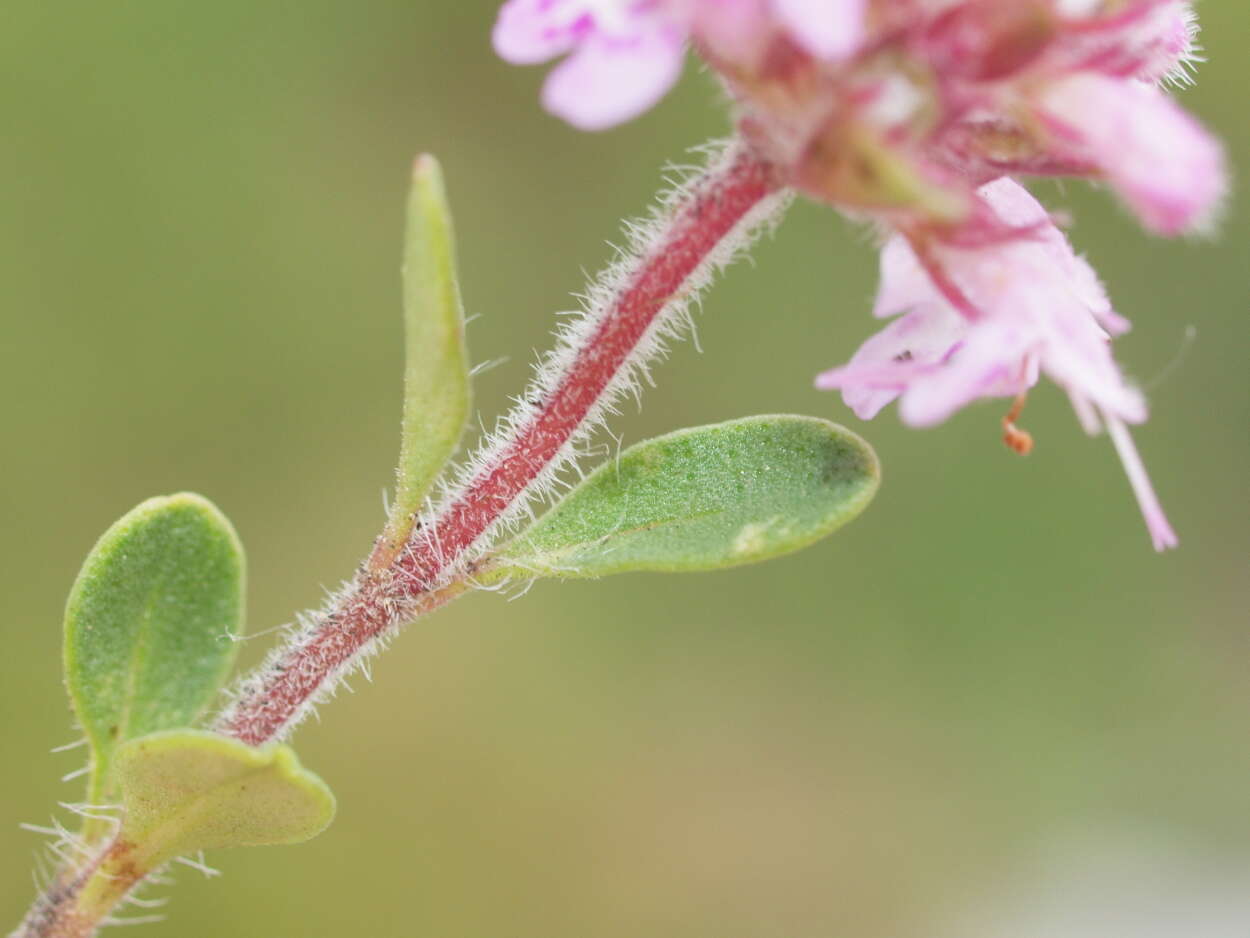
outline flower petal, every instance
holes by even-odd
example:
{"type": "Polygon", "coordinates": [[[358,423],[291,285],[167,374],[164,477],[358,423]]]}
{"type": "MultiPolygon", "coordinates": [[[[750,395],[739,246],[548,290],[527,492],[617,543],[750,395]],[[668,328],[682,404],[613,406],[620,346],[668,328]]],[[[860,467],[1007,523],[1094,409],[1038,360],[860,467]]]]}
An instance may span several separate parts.
{"type": "Polygon", "coordinates": [[[776,15],[794,40],[815,56],[831,61],[840,61],[855,53],[865,40],[865,0],[772,0],[776,15]]]}
{"type": "Polygon", "coordinates": [[[1124,379],[1112,355],[1108,337],[1093,319],[1077,305],[1056,303],[1049,296],[1021,297],[1022,301],[1048,304],[1046,309],[1033,309],[1032,315],[1045,350],[1041,360],[1041,367],[1055,383],[1069,390],[1070,394],[1091,402],[1103,411],[1127,422],[1142,423],[1147,417],[1146,403],[1141,393],[1124,379]]]}
{"type": "Polygon", "coordinates": [[[872,314],[875,318],[888,318],[935,302],[937,295],[931,279],[919,261],[907,239],[901,235],[894,235],[883,246],[880,258],[880,283],[872,314]]]}
{"type": "Polygon", "coordinates": [[[901,317],[864,342],[847,365],[827,371],[816,377],[816,387],[827,390],[842,388],[844,402],[861,419],[871,419],[908,387],[924,375],[940,367],[958,346],[967,332],[968,324],[954,309],[940,302],[929,302],[921,309],[901,317]]]}
{"type": "Polygon", "coordinates": [[[1153,85],[1087,73],[1071,75],[1054,83],[1041,95],[1040,110],[1054,133],[1054,146],[1075,159],[1085,158],[1098,167],[1149,229],[1161,234],[1174,235],[1205,226],[1215,216],[1227,188],[1225,162],[1221,146],[1199,123],[1180,108],[1170,97],[1153,85]]]}
{"type": "Polygon", "coordinates": [[[492,32],[492,44],[497,54],[506,61],[515,64],[537,64],[571,50],[592,25],[592,14],[583,0],[509,0],[501,7],[492,32]]]}
{"type": "Polygon", "coordinates": [[[1052,220],[1044,206],[1024,187],[1009,177],[1003,177],[981,187],[977,193],[991,209],[999,221],[1012,228],[1028,229],[1028,238],[1037,243],[1056,268],[1047,278],[1065,284],[1111,336],[1129,332],[1130,322],[1115,312],[1099,278],[1087,261],[1075,253],[1068,239],[1052,220]]]}
{"type": "Polygon", "coordinates": [[[627,38],[610,38],[595,33],[549,75],[543,90],[543,103],[548,110],[582,130],[601,130],[633,118],[654,105],[669,89],[680,75],[684,58],[684,37],[676,29],[661,29],[627,38]]]}
{"type": "Polygon", "coordinates": [[[1056,61],[1058,67],[1091,68],[1117,78],[1134,77],[1151,81],[1171,81],[1182,85],[1193,80],[1188,72],[1197,59],[1197,20],[1189,0],[1129,0],[1128,9],[1105,12],[1103,3],[1084,0],[1085,10],[1065,10],[1066,0],[1060,0],[1060,12],[1077,20],[1085,19],[1070,34],[1056,61]]]}
{"type": "Polygon", "coordinates": [[[696,0],[690,10],[692,31],[714,58],[747,66],[756,63],[768,44],[774,25],[772,14],[767,7],[767,0],[696,0]]]}
{"type": "Polygon", "coordinates": [[[912,383],[902,395],[898,413],[905,424],[918,427],[932,426],[942,422],[964,406],[982,397],[1013,397],[1036,381],[1036,372],[1029,359],[1029,336],[1004,319],[978,322],[969,332],[968,338],[943,367],[912,383]]]}

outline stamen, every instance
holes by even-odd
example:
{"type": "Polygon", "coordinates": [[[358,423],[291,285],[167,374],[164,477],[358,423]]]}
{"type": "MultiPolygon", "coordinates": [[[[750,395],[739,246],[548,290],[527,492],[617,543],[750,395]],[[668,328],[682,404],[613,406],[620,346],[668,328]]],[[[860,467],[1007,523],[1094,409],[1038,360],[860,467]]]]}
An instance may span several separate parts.
{"type": "Polygon", "coordinates": [[[1015,422],[1019,417],[1025,405],[1027,398],[1027,391],[1022,391],[1017,396],[1008,412],[1002,419],[1004,433],[1003,440],[1006,445],[1019,455],[1026,455],[1030,453],[1034,445],[1033,437],[1029,432],[1016,426],[1015,422]]]}
{"type": "Polygon", "coordinates": [[[1123,421],[1104,413],[1103,417],[1109,433],[1127,475],[1156,550],[1160,552],[1178,546],[1179,541],[1162,509],[1139,454],[1123,421]]]}

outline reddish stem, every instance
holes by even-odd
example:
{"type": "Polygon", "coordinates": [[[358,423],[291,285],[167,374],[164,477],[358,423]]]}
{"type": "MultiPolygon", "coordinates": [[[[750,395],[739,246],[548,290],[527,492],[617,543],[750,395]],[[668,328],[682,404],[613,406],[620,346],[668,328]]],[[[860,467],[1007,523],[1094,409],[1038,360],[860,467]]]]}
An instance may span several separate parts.
{"type": "Polygon", "coordinates": [[[460,594],[464,587],[442,585],[470,550],[525,498],[590,416],[666,308],[691,288],[692,280],[723,242],[760,202],[779,188],[771,168],[741,148],[732,158],[714,167],[673,209],[653,248],[643,256],[543,401],[485,460],[482,468],[424,529],[416,530],[388,566],[365,573],[312,633],[307,633],[249,686],[217,729],[253,745],[281,736],[318,692],[329,685],[369,643],[397,625],[460,594]]]}

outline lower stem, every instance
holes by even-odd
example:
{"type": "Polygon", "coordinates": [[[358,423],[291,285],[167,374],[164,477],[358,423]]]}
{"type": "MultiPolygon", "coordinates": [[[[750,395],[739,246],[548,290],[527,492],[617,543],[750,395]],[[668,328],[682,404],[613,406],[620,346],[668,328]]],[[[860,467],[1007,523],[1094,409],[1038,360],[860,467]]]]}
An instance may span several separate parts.
{"type": "Polygon", "coordinates": [[[139,870],[131,856],[134,846],[116,838],[111,838],[95,848],[93,856],[76,866],[67,866],[58,872],[56,880],[46,889],[10,938],[90,938],[131,890],[140,883],[150,870],[139,870]]]}
{"type": "Polygon", "coordinates": [[[687,188],[662,219],[657,236],[625,271],[621,286],[562,358],[563,367],[542,389],[543,395],[476,464],[480,467],[431,519],[417,526],[405,545],[381,567],[366,565],[347,591],[243,686],[235,705],[220,719],[216,729],[254,746],[282,736],[375,642],[408,621],[464,592],[473,554],[556,469],[649,341],[654,339],[659,321],[693,295],[710,269],[726,261],[724,250],[743,229],[749,229],[767,198],[780,188],[772,168],[744,146],[736,145],[687,188]]]}

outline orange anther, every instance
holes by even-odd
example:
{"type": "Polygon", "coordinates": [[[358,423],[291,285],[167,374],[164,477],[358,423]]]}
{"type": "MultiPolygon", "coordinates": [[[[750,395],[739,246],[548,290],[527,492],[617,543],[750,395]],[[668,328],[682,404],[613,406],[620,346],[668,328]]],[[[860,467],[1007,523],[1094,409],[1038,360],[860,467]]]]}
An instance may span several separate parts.
{"type": "Polygon", "coordinates": [[[1021,414],[1027,398],[1027,392],[1021,392],[1015,399],[1007,414],[1001,419],[1004,431],[1003,440],[1008,447],[1018,454],[1025,455],[1031,452],[1034,442],[1032,435],[1027,431],[1016,426],[1015,422],[1021,414]]]}

